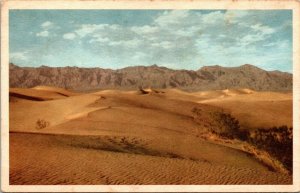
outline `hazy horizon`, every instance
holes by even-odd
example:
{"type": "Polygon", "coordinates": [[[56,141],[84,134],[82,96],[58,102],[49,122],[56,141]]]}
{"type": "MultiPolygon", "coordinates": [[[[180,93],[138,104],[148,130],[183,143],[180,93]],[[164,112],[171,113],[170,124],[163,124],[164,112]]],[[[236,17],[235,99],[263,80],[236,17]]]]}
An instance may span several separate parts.
{"type": "Polygon", "coordinates": [[[269,10],[253,11],[245,10],[241,11],[231,10],[11,10],[9,26],[10,38],[10,62],[22,67],[38,67],[43,65],[53,67],[75,66],[79,67],[92,68],[96,67],[108,69],[119,69],[132,66],[150,66],[155,64],[173,69],[197,70],[204,66],[219,65],[225,67],[233,67],[250,64],[269,71],[276,70],[292,73],[292,12],[288,10],[269,10]]]}

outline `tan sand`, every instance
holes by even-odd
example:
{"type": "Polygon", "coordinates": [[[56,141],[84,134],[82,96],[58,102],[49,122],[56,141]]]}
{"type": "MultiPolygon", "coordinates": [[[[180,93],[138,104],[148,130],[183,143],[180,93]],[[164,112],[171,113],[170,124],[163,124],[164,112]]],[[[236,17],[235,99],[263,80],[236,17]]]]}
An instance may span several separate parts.
{"type": "Polygon", "coordinates": [[[264,92],[256,92],[243,95],[235,95],[231,97],[204,100],[199,102],[202,103],[209,104],[229,110],[235,118],[236,117],[240,122],[241,126],[248,129],[251,128],[268,128],[281,126],[285,125],[289,127],[293,127],[293,122],[292,118],[293,112],[292,93],[286,93],[264,92]]]}
{"type": "MultiPolygon", "coordinates": [[[[103,91],[85,94],[78,94],[57,88],[39,87],[31,89],[14,89],[10,92],[22,94],[13,96],[10,105],[10,184],[17,184],[292,184],[292,176],[278,171],[272,171],[263,163],[241,149],[199,137],[201,133],[207,132],[205,125],[209,124],[209,120],[204,118],[211,112],[220,111],[222,107],[229,109],[245,124],[254,120],[256,115],[249,116],[240,116],[239,102],[244,100],[262,104],[262,112],[272,113],[276,107],[285,108],[288,113],[290,106],[284,103],[292,103],[289,94],[267,93],[260,93],[248,90],[216,91],[189,93],[177,90],[166,90],[155,92],[151,89],[145,89],[146,94],[134,91],[103,91]],[[199,123],[194,120],[193,108],[201,108],[203,113],[203,123],[199,123]],[[37,128],[37,119],[43,120],[49,123],[46,128],[37,128]],[[39,101],[25,96],[38,97],[43,100],[39,101]],[[67,96],[58,97],[57,93],[62,93],[67,96]],[[220,98],[223,94],[227,97],[220,98]]],[[[270,117],[260,116],[260,124],[268,122],[270,117]]],[[[285,117],[282,122],[288,123],[289,119],[285,117]]]]}

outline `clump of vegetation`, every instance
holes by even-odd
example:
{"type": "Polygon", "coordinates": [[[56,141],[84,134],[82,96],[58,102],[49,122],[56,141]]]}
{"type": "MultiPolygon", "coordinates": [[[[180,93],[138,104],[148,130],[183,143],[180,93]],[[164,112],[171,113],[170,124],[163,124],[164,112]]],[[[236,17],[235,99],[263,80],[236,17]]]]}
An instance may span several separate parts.
{"type": "Polygon", "coordinates": [[[213,118],[214,118],[217,123],[218,126],[215,127],[211,129],[211,132],[219,135],[223,137],[231,138],[238,137],[239,129],[240,129],[239,122],[238,120],[233,117],[232,117],[230,113],[220,112],[214,112],[212,113],[211,114],[213,118]]]}
{"type": "Polygon", "coordinates": [[[51,124],[49,122],[42,119],[38,119],[36,123],[36,129],[42,129],[47,127],[51,124]]]}
{"type": "Polygon", "coordinates": [[[198,124],[203,126],[208,131],[221,137],[227,138],[231,139],[236,138],[243,140],[247,139],[248,135],[248,133],[240,129],[239,121],[233,117],[230,113],[223,111],[217,110],[213,110],[209,112],[205,110],[205,111],[200,108],[195,107],[195,108],[191,109],[194,114],[194,119],[198,124]]]}
{"type": "Polygon", "coordinates": [[[256,146],[257,148],[262,149],[268,152],[282,163],[290,172],[292,171],[293,155],[293,129],[286,126],[283,126],[279,127],[275,127],[267,129],[261,128],[254,131],[250,132],[247,141],[252,144],[256,146]]]}
{"type": "Polygon", "coordinates": [[[286,126],[275,127],[271,128],[265,128],[253,129],[245,130],[240,128],[239,121],[233,117],[230,113],[224,111],[214,110],[210,111],[210,112],[197,107],[192,109],[192,110],[195,121],[205,129],[207,129],[202,132],[209,132],[214,134],[220,137],[230,139],[238,139],[246,142],[252,145],[256,148],[267,152],[273,157],[283,164],[284,167],[290,172],[292,172],[293,154],[293,129],[286,126]]]}

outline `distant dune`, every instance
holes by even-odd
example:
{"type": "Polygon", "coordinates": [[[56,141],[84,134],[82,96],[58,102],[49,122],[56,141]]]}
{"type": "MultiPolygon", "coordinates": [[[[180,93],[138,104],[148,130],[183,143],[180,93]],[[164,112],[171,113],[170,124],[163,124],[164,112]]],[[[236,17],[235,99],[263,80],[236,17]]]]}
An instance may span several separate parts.
{"type": "Polygon", "coordinates": [[[224,116],[229,113],[241,123],[241,129],[249,130],[261,127],[267,128],[284,125],[292,126],[292,93],[266,92],[260,92],[249,89],[231,89],[197,92],[186,92],[175,89],[165,89],[143,88],[132,91],[106,90],[89,93],[78,93],[55,87],[38,86],[34,88],[10,88],[10,184],[40,184],[179,184],[292,184],[292,176],[276,158],[260,149],[256,149],[246,142],[235,138],[225,138],[211,132],[226,127],[217,120],[219,115],[224,116]]]}
{"type": "Polygon", "coordinates": [[[177,88],[191,91],[208,90],[218,90],[247,88],[262,91],[292,91],[292,74],[278,71],[266,71],[251,65],[247,64],[237,67],[206,66],[196,71],[190,70],[175,70],[164,67],[160,67],[156,65],[148,66],[139,66],[129,67],[117,70],[97,68],[60,67],[52,67],[42,66],[37,68],[27,67],[20,67],[10,63],[9,74],[9,79],[10,87],[30,88],[41,85],[46,85],[69,89],[85,91],[99,89],[136,89],[139,87],[150,87],[164,89],[177,88]]]}
{"type": "Polygon", "coordinates": [[[78,95],[75,93],[73,93],[64,89],[57,88],[45,86],[41,87],[35,87],[31,89],[17,88],[11,88],[9,91],[10,99],[17,98],[32,100],[42,101],[46,100],[50,100],[59,99],[71,96],[78,95]]]}

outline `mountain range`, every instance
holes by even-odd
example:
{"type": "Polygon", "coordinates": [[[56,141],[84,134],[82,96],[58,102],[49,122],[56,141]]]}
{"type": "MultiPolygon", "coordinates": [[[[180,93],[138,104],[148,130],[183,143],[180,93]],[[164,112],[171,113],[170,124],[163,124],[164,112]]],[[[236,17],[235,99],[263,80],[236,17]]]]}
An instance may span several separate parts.
{"type": "Polygon", "coordinates": [[[286,72],[274,71],[266,71],[255,66],[247,64],[237,67],[205,66],[196,71],[192,70],[175,70],[155,65],[149,66],[135,66],[114,70],[110,69],[94,68],[66,67],[50,67],[46,66],[34,67],[21,67],[11,63],[9,65],[9,83],[10,87],[30,88],[40,85],[45,85],[59,87],[68,89],[79,90],[110,89],[136,89],[140,87],[165,88],[176,88],[193,91],[198,90],[210,90],[234,88],[247,88],[255,90],[284,91],[288,91],[292,90],[292,74],[286,72]]]}

